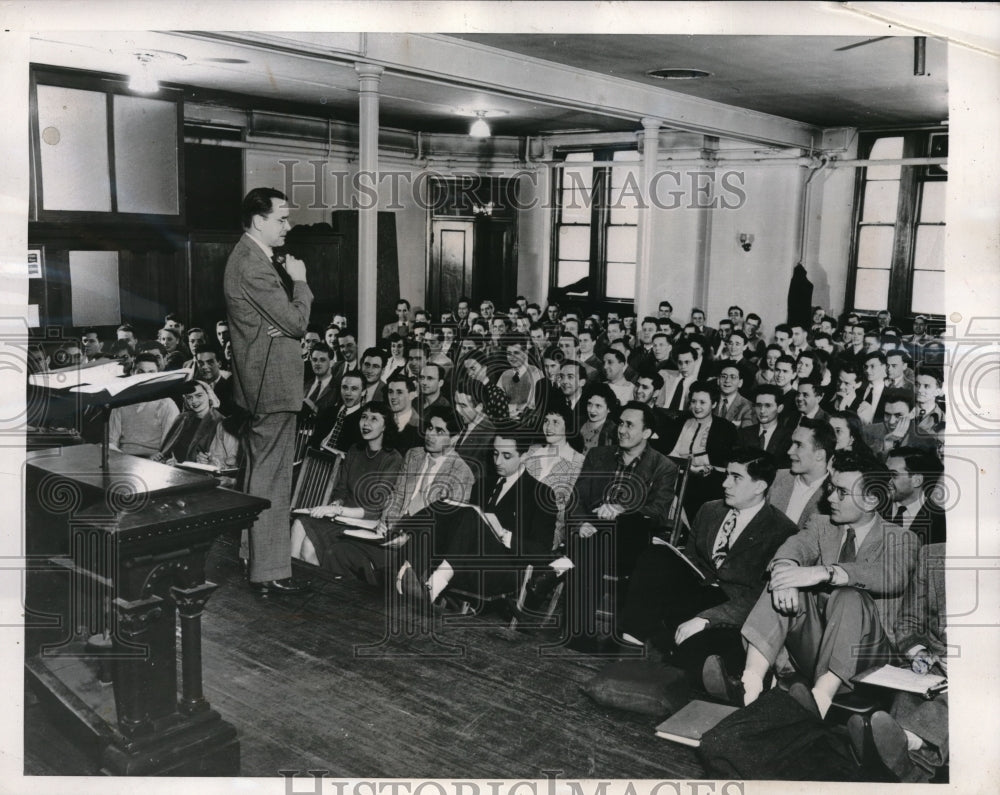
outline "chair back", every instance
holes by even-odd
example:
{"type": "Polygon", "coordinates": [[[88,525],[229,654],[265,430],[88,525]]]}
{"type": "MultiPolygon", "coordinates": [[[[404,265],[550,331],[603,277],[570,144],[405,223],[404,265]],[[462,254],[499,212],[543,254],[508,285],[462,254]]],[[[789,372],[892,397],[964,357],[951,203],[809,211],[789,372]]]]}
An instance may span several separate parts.
{"type": "Polygon", "coordinates": [[[341,455],[307,448],[291,499],[291,509],[311,508],[326,504],[329,500],[342,462],[341,455]]]}

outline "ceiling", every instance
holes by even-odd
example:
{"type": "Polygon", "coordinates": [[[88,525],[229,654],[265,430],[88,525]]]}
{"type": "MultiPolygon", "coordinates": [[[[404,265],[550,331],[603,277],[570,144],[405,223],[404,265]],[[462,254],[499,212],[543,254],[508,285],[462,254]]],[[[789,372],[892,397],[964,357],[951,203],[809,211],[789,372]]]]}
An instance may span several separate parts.
{"type": "MultiPolygon", "coordinates": [[[[882,40],[841,52],[836,48],[866,40],[862,37],[768,36],[569,35],[487,34],[443,37],[469,42],[471,59],[480,45],[516,55],[517,64],[532,66],[533,59],[786,118],[822,127],[935,124],[947,118],[946,43],[935,39],[927,40],[927,76],[913,77],[913,38],[903,37],[882,40]],[[672,66],[704,69],[712,76],[695,81],[663,81],[645,76],[647,70],[672,66]]],[[[240,40],[241,34],[142,31],[124,32],[52,31],[31,38],[32,63],[121,74],[132,64],[134,50],[150,49],[182,54],[184,59],[162,63],[161,81],[190,87],[190,100],[227,105],[226,92],[255,96],[273,104],[293,103],[300,114],[358,121],[358,78],[342,41],[351,34],[283,34],[270,40],[240,40]],[[294,47],[297,35],[306,47],[294,47]]],[[[491,75],[478,85],[436,74],[432,77],[389,65],[379,86],[381,122],[384,126],[426,132],[465,134],[470,121],[455,110],[487,108],[506,112],[490,122],[495,135],[521,136],[570,131],[633,132],[640,128],[638,118],[610,115],[578,105],[560,108],[559,97],[526,98],[515,92],[499,90],[491,75]]],[[[373,34],[404,41],[409,34],[373,34]]]]}
{"type": "Polygon", "coordinates": [[[685,35],[594,35],[488,34],[459,36],[467,40],[532,57],[660,87],[685,94],[809,123],[821,127],[864,127],[937,123],[947,118],[947,46],[944,41],[928,38],[926,52],[927,76],[913,76],[914,40],[910,37],[892,37],[842,51],[837,49],[868,40],[864,37],[685,35]],[[711,77],[694,80],[662,80],[645,75],[647,71],[668,67],[700,69],[711,73],[711,77]]]}

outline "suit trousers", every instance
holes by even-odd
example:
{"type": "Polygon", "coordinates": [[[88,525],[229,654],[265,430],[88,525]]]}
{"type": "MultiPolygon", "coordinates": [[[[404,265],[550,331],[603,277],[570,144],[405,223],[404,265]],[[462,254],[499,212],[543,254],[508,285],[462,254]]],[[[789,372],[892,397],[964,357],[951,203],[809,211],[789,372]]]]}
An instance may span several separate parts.
{"type": "Polygon", "coordinates": [[[248,436],[248,455],[245,491],[251,495],[268,498],[272,505],[261,513],[249,532],[250,580],[255,583],[291,577],[290,540],[290,508],[295,440],[296,415],[293,411],[255,415],[248,436]]]}
{"type": "Polygon", "coordinates": [[[770,592],[764,591],[752,610],[742,630],[743,636],[773,664],[782,648],[786,649],[796,669],[813,683],[826,672],[833,672],[842,682],[841,691],[854,689],[850,679],[861,671],[880,663],[890,662],[893,655],[873,598],[865,591],[851,587],[839,587],[829,592],[803,590],[799,592],[799,612],[794,616],[786,616],[773,609],[770,592]]]}
{"type": "Polygon", "coordinates": [[[622,629],[640,640],[652,640],[655,644],[662,636],[672,647],[672,639],[678,625],[690,619],[701,611],[725,602],[727,597],[718,586],[709,585],[692,571],[691,567],[667,546],[651,544],[641,555],[632,574],[622,616],[622,629]]]}
{"type": "Polygon", "coordinates": [[[937,769],[949,761],[948,697],[946,693],[926,701],[921,695],[905,692],[900,692],[895,695],[890,714],[902,728],[910,731],[926,742],[919,750],[910,752],[910,757],[917,767],[907,780],[913,782],[926,782],[932,778],[937,769]]]}

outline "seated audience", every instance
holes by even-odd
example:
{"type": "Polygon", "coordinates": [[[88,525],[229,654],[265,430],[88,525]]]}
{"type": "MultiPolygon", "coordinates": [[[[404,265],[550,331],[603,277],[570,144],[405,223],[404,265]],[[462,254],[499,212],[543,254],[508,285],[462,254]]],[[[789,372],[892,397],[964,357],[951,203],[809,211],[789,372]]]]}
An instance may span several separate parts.
{"type": "Polygon", "coordinates": [[[835,433],[837,450],[849,450],[859,453],[871,454],[871,450],[865,440],[865,427],[855,412],[850,410],[831,410],[828,421],[835,433]]]}
{"type": "Polygon", "coordinates": [[[586,452],[595,447],[614,444],[617,426],[615,418],[620,408],[619,400],[608,384],[598,383],[589,386],[585,389],[583,397],[587,417],[580,427],[579,435],[586,452]]]}
{"type": "Polygon", "coordinates": [[[835,438],[832,428],[824,421],[805,420],[792,432],[788,456],[789,468],[778,471],[769,494],[770,503],[785,515],[801,529],[815,515],[823,510],[829,463],[835,451],[835,438]]]}
{"type": "Polygon", "coordinates": [[[892,502],[888,514],[894,523],[914,533],[925,544],[943,544],[946,540],[946,512],[934,497],[943,469],[942,463],[935,453],[925,448],[899,447],[889,453],[886,465],[891,474],[890,491],[892,502]]]}

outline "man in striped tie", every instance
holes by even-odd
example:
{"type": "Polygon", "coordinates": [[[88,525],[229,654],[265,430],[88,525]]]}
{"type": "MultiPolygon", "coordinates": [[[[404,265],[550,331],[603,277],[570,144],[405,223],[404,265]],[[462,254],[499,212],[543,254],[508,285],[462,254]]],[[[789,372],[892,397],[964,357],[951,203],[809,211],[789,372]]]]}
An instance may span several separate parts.
{"type": "Polygon", "coordinates": [[[786,516],[767,502],[767,494],[776,472],[775,458],[760,449],[736,448],[730,454],[723,486],[724,500],[707,502],[697,513],[684,554],[656,539],[642,554],[631,579],[622,620],[625,641],[635,643],[648,642],[672,656],[671,662],[697,677],[708,654],[722,654],[734,668],[742,662],[743,652],[740,628],[763,588],[763,574],[775,551],[797,528],[786,516]]]}
{"type": "Polygon", "coordinates": [[[797,672],[811,684],[793,683],[787,692],[820,717],[825,716],[836,694],[853,690],[852,677],[862,670],[889,661],[893,655],[885,627],[891,627],[901,599],[916,564],[919,542],[914,534],[883,519],[879,513],[888,492],[889,472],[874,456],[838,450],[831,462],[830,517],[816,514],[801,531],[781,545],[769,566],[770,582],[743,624],[742,635],[749,646],[739,688],[719,669],[718,660],[707,660],[704,675],[708,691],[749,705],[760,695],[780,651],[784,648],[797,672]]]}

